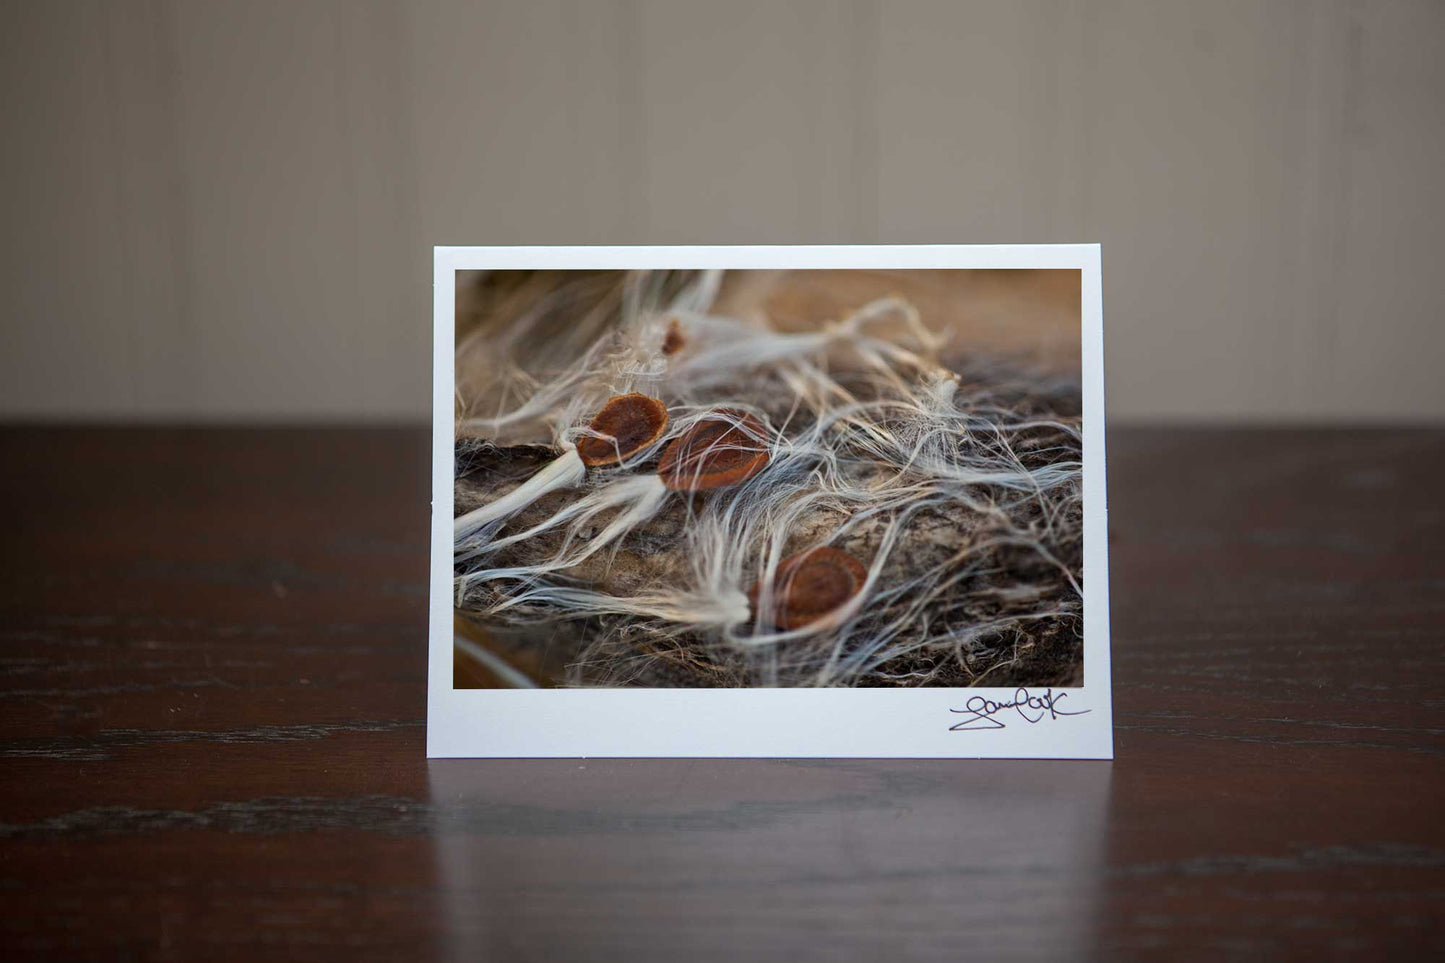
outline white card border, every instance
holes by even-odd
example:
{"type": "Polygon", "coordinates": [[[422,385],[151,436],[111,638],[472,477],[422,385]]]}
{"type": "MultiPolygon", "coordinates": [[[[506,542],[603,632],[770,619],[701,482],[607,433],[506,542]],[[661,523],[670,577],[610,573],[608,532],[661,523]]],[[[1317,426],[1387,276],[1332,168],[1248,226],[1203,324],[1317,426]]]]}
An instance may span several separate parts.
{"type": "Polygon", "coordinates": [[[1098,244],[1013,245],[509,247],[435,247],[434,252],[432,507],[427,740],[427,757],[675,757],[1008,758],[1113,759],[1108,587],[1101,251],[1098,244]],[[1059,708],[1087,713],[1028,724],[1011,709],[996,713],[1001,729],[951,731],[964,716],[950,712],[975,695],[1006,702],[1015,689],[902,688],[738,689],[453,689],[452,522],[453,518],[455,273],[460,269],[582,269],[693,268],[957,269],[1060,268],[1081,270],[1083,428],[1085,685],[1053,691],[1068,694],[1059,708]]]}

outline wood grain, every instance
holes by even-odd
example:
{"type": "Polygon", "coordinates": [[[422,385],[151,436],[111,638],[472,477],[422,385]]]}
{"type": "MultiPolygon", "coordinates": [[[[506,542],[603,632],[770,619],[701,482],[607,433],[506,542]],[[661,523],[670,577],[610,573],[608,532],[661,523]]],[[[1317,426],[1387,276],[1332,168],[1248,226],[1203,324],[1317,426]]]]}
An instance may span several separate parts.
{"type": "Polygon", "coordinates": [[[1445,513],[1436,494],[1445,463],[1445,432],[1128,431],[1111,435],[1111,536],[1118,759],[1111,764],[1026,762],[588,760],[424,761],[427,486],[424,430],[10,430],[0,432],[5,527],[0,551],[0,957],[144,959],[651,959],[1383,958],[1445,950],[1445,697],[1445,513]]]}

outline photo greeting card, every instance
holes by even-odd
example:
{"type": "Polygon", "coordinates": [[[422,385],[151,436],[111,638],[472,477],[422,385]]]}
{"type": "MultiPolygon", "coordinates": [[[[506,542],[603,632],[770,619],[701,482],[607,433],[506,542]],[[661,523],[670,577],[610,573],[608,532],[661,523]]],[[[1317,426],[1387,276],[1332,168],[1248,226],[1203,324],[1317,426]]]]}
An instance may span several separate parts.
{"type": "Polygon", "coordinates": [[[428,741],[429,757],[731,756],[1112,758],[1100,253],[1098,245],[933,245],[804,247],[447,247],[435,249],[433,480],[428,741]]]}

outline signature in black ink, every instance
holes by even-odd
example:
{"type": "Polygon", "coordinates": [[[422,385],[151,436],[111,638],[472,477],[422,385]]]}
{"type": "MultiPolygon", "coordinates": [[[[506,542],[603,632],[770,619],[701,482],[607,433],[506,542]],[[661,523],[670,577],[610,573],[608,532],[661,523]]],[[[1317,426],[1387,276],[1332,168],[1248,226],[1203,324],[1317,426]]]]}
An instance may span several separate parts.
{"type": "Polygon", "coordinates": [[[1006,728],[1004,722],[994,716],[1005,710],[1013,709],[1023,721],[1029,724],[1035,724],[1046,718],[1052,719],[1089,713],[1088,709],[1069,711],[1059,708],[1059,703],[1067,697],[1068,693],[1053,693],[1051,687],[1040,695],[1031,694],[1027,688],[1021,687],[1014,692],[1012,701],[994,701],[982,696],[971,696],[962,709],[950,709],[951,713],[967,715],[965,719],[949,727],[949,731],[971,731],[1006,728]]]}

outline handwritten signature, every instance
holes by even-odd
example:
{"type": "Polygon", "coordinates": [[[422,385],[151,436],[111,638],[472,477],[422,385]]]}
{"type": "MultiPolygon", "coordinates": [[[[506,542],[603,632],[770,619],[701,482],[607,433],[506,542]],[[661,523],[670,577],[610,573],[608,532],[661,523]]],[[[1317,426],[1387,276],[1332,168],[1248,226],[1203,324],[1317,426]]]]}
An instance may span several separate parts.
{"type": "Polygon", "coordinates": [[[1007,728],[1003,721],[994,717],[999,713],[1012,708],[1025,723],[1035,724],[1046,718],[1052,719],[1089,713],[1089,709],[1069,711],[1059,708],[1059,703],[1067,697],[1068,693],[1053,693],[1051,687],[1040,695],[1031,694],[1027,688],[1020,687],[1014,693],[1011,701],[995,701],[982,696],[969,697],[963,708],[950,709],[951,713],[967,715],[965,719],[950,726],[949,731],[972,731],[1007,728]]]}

